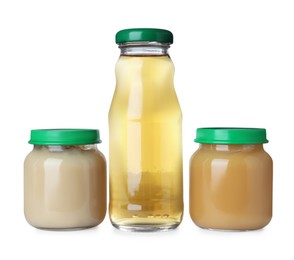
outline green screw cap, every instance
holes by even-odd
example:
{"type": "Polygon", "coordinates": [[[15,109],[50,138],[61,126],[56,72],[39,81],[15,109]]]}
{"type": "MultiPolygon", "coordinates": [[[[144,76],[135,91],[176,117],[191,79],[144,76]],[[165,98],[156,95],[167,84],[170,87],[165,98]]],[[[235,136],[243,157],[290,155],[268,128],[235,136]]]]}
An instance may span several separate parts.
{"type": "Polygon", "coordinates": [[[101,143],[99,130],[89,129],[36,129],[31,131],[29,143],[39,145],[83,145],[90,144],[101,143]]]}
{"type": "Polygon", "coordinates": [[[196,138],[194,142],[205,144],[258,144],[267,143],[268,141],[266,138],[266,129],[260,128],[198,128],[196,131],[196,138]]]}
{"type": "Polygon", "coordinates": [[[125,29],[118,32],[117,33],[115,39],[117,44],[127,42],[145,42],[143,41],[154,42],[167,43],[172,44],[173,42],[173,34],[169,31],[164,29],[146,28],[133,28],[131,29],[125,29]]]}

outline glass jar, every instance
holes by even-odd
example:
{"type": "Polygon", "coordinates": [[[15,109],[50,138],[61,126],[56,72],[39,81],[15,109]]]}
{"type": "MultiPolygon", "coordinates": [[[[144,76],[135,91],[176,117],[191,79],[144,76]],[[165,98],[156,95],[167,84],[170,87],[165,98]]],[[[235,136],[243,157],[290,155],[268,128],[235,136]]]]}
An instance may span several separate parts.
{"type": "Polygon", "coordinates": [[[198,128],[195,141],[200,143],[199,148],[192,156],[190,162],[190,215],[195,224],[202,228],[226,230],[252,230],[259,229],[265,226],[270,222],[272,215],[272,191],[273,163],[271,157],[267,154],[263,148],[263,143],[267,143],[266,134],[266,129],[250,128],[198,128]]]}
{"type": "Polygon", "coordinates": [[[97,149],[96,144],[101,142],[99,132],[99,130],[85,129],[44,129],[42,130],[32,130],[29,143],[34,145],[33,149],[26,157],[24,163],[24,211],[27,222],[34,227],[44,229],[76,229],[94,227],[102,222],[106,213],[106,162],[102,153],[97,149]]]}
{"type": "Polygon", "coordinates": [[[173,84],[174,66],[167,51],[174,40],[172,33],[166,30],[158,29],[139,28],[119,31],[116,35],[116,41],[119,45],[121,53],[116,65],[116,87],[109,113],[109,121],[110,199],[109,209],[111,222],[118,229],[137,231],[155,231],[173,229],[179,225],[182,219],[183,209],[182,166],[182,113],[173,84]]]}

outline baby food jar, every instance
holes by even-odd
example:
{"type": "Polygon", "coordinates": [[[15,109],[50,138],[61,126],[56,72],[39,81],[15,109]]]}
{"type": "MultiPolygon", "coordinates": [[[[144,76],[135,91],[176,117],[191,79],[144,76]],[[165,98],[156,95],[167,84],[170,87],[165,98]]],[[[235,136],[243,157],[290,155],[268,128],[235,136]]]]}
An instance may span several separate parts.
{"type": "Polygon", "coordinates": [[[254,230],[259,229],[265,226],[270,222],[272,215],[272,191],[273,163],[271,157],[263,150],[263,143],[267,143],[266,134],[266,130],[257,128],[201,128],[197,129],[195,142],[200,143],[199,148],[192,156],[190,162],[190,215],[195,224],[202,228],[226,230],[254,230]]]}
{"type": "Polygon", "coordinates": [[[37,228],[50,229],[76,229],[94,227],[102,222],[106,213],[106,163],[103,154],[97,149],[96,144],[101,142],[99,132],[99,130],[85,129],[44,129],[42,130],[32,130],[29,143],[34,145],[33,150],[26,156],[24,164],[24,212],[28,223],[37,228]]]}

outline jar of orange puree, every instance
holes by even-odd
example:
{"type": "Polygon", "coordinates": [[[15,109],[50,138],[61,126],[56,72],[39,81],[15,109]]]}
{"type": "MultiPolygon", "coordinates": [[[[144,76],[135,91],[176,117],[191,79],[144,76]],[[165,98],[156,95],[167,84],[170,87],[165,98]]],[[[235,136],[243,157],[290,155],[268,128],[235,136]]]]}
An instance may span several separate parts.
{"type": "Polygon", "coordinates": [[[196,132],[196,137],[195,142],[199,143],[199,148],[192,156],[190,162],[190,216],[196,225],[203,228],[225,230],[256,230],[264,227],[270,222],[272,215],[272,191],[273,163],[271,158],[267,152],[263,149],[263,144],[269,142],[266,138],[266,130],[259,128],[198,128],[196,132]]]}

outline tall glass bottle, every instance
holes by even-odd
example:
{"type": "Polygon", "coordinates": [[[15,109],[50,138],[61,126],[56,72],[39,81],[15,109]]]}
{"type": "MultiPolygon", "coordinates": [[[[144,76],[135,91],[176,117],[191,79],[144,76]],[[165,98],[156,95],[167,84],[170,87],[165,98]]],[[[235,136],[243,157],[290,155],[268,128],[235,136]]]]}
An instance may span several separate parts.
{"type": "Polygon", "coordinates": [[[111,223],[118,229],[134,231],[154,231],[174,229],[181,223],[183,211],[182,156],[182,114],[173,84],[174,72],[174,66],[167,51],[173,42],[173,34],[169,31],[160,29],[138,28],[119,31],[116,35],[116,42],[119,46],[121,53],[116,65],[116,87],[109,113],[110,163],[110,202],[109,206],[111,223]]]}

